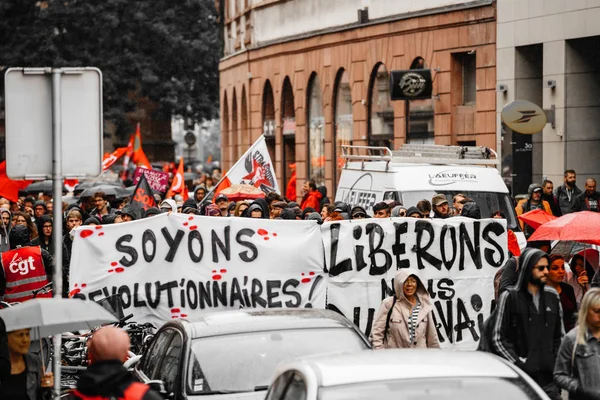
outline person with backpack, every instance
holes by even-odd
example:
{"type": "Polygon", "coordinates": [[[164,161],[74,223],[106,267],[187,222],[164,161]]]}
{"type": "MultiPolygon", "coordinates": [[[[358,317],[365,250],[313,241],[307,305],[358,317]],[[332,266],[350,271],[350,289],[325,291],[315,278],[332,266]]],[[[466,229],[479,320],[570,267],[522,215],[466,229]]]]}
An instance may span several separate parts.
{"type": "Polygon", "coordinates": [[[432,313],[433,309],[430,297],[416,270],[410,269],[401,269],[394,278],[394,296],[384,299],[381,305],[373,324],[371,339],[374,349],[393,348],[436,348],[440,347],[432,313]]]}
{"type": "Polygon", "coordinates": [[[129,336],[123,329],[109,326],[102,328],[95,332],[92,338],[88,340],[88,352],[90,365],[80,378],[74,391],[69,395],[68,400],[102,400],[106,399],[137,400],[162,400],[162,396],[152,390],[146,385],[136,381],[131,373],[123,366],[123,362],[127,359],[130,342],[129,336]]]}
{"type": "Polygon", "coordinates": [[[495,314],[495,318],[491,335],[491,341],[494,353],[514,364],[525,372],[542,387],[551,399],[560,399],[560,392],[553,380],[554,365],[563,334],[562,312],[559,298],[553,289],[545,287],[548,277],[550,263],[548,255],[539,249],[529,249],[520,256],[519,261],[517,284],[501,294],[495,314]]]}
{"type": "MultiPolygon", "coordinates": [[[[546,201],[542,199],[543,191],[542,185],[533,182],[528,189],[528,197],[519,201],[516,206],[515,209],[517,216],[519,216],[527,212],[539,209],[553,216],[550,204],[546,201]]],[[[532,235],[535,230],[528,225],[524,224],[520,219],[519,223],[527,239],[532,235]]]]}

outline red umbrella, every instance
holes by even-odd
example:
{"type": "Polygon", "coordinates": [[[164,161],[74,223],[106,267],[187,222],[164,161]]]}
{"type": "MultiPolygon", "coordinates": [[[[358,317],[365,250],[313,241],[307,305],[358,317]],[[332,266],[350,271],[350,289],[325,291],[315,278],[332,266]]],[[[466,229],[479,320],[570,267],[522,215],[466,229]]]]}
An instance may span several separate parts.
{"type": "Polygon", "coordinates": [[[534,229],[538,228],[542,225],[558,218],[540,209],[536,209],[525,213],[518,216],[519,219],[534,229]]]}
{"type": "Polygon", "coordinates": [[[571,213],[544,224],[539,227],[527,241],[557,240],[564,241],[575,241],[584,243],[600,245],[600,213],[587,211],[571,213]]]}

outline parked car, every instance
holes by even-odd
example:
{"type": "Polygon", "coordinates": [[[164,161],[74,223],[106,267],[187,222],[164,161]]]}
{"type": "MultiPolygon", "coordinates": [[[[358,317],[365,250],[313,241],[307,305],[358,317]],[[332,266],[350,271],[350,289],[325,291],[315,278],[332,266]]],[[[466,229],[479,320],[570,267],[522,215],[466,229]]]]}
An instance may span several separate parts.
{"type": "Polygon", "coordinates": [[[517,368],[500,358],[488,353],[478,352],[464,352],[432,349],[428,350],[405,349],[401,350],[383,350],[324,356],[308,357],[285,363],[278,367],[278,371],[265,400],[314,400],[397,399],[430,399],[443,400],[447,399],[526,400],[549,399],[539,386],[528,376],[517,368]]]}
{"type": "Polygon", "coordinates": [[[331,352],[349,351],[353,352],[370,348],[370,342],[351,322],[341,315],[332,311],[308,309],[300,310],[231,311],[208,314],[196,322],[181,320],[167,323],[159,330],[134,371],[139,380],[150,384],[154,389],[164,387],[165,397],[176,400],[218,397],[224,399],[247,398],[263,398],[279,363],[302,356],[331,352]]]}

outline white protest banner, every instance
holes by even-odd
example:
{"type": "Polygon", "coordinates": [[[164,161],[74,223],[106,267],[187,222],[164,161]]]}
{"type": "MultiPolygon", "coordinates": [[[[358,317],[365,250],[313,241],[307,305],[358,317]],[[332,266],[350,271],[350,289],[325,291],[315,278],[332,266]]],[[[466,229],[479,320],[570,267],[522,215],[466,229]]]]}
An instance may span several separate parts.
{"type": "Polygon", "coordinates": [[[136,322],[154,322],[180,318],[193,319],[206,312],[242,308],[325,308],[326,277],[322,267],[324,254],[319,226],[313,221],[273,221],[264,219],[203,217],[171,213],[136,221],[106,226],[84,226],[76,229],[70,268],[70,295],[96,301],[114,294],[120,294],[126,314],[133,313],[136,322]]]}
{"type": "Polygon", "coordinates": [[[493,279],[495,274],[508,258],[507,245],[506,221],[493,219],[476,220],[459,217],[448,219],[432,220],[405,218],[356,220],[326,223],[321,228],[325,248],[326,264],[329,275],[327,298],[328,308],[339,311],[356,324],[366,335],[370,335],[371,325],[383,299],[393,295],[393,278],[399,268],[412,268],[417,270],[432,299],[436,329],[443,348],[474,349],[479,338],[479,324],[489,315],[494,294],[493,279]]]}

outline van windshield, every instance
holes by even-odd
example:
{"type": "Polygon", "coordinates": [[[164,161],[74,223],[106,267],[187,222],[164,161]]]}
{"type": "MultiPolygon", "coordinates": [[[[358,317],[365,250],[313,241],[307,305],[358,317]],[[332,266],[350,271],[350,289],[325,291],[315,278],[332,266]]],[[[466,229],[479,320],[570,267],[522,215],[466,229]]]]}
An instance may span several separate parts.
{"type": "Polygon", "coordinates": [[[506,215],[508,228],[514,231],[520,231],[512,201],[506,193],[486,192],[460,191],[441,191],[427,191],[401,192],[401,198],[402,204],[406,207],[415,206],[421,200],[426,199],[430,201],[437,194],[444,194],[448,199],[450,207],[452,207],[452,200],[455,195],[462,194],[476,202],[480,208],[482,218],[490,218],[493,212],[500,210],[506,215]]]}

